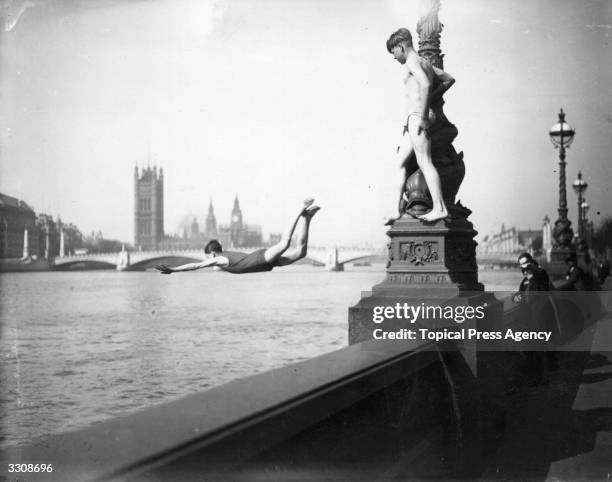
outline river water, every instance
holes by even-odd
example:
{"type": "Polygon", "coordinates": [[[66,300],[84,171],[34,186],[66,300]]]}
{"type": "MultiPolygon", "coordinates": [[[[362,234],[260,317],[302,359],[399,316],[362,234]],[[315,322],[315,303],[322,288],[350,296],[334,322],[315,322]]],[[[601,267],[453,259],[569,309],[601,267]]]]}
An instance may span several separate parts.
{"type": "MultiPolygon", "coordinates": [[[[358,301],[361,293],[384,278],[384,268],[380,266],[357,268],[348,266],[346,272],[337,273],[302,265],[241,276],[207,270],[163,276],[155,272],[84,271],[0,274],[0,449],[48,435],[84,427],[99,421],[173,399],[239,378],[338,349],[347,345],[347,308],[358,301]]],[[[498,290],[517,286],[521,278],[517,271],[482,272],[480,278],[489,290],[498,290]]]]}

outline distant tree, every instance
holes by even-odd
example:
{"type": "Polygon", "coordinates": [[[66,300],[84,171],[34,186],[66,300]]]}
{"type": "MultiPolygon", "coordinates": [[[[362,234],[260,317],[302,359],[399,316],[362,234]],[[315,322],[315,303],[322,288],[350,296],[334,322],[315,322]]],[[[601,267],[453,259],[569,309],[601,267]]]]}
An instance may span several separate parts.
{"type": "Polygon", "coordinates": [[[608,217],[603,220],[600,224],[594,231],[592,241],[592,246],[595,252],[599,254],[605,254],[607,248],[612,249],[612,218],[608,217]]]}

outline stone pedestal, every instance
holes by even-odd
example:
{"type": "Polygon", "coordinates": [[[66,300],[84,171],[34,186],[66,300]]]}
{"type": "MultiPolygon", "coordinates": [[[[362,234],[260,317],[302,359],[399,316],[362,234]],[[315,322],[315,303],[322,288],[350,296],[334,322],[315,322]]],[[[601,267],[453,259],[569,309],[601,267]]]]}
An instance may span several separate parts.
{"type": "Polygon", "coordinates": [[[478,270],[475,251],[476,243],[473,238],[477,233],[467,218],[470,210],[460,207],[454,207],[455,217],[433,223],[426,223],[408,216],[400,218],[387,233],[390,238],[389,249],[389,259],[386,278],[382,283],[373,287],[373,294],[380,296],[405,296],[408,289],[420,298],[448,298],[467,291],[482,291],[483,287],[478,281],[478,270]]]}
{"type": "MultiPolygon", "coordinates": [[[[408,216],[404,216],[395,222],[387,233],[390,238],[389,247],[389,256],[386,278],[379,284],[374,286],[371,291],[363,296],[359,304],[349,309],[349,321],[351,325],[364,316],[371,321],[372,316],[370,307],[374,305],[408,301],[416,302],[444,303],[466,294],[476,295],[483,291],[483,286],[478,281],[478,270],[475,251],[476,243],[473,238],[477,233],[467,218],[470,211],[460,206],[453,206],[454,217],[434,223],[426,223],[408,216]]],[[[351,342],[361,341],[359,337],[352,337],[351,342]]]]}
{"type": "MultiPolygon", "coordinates": [[[[389,246],[389,258],[386,277],[380,284],[374,286],[370,292],[364,293],[358,304],[349,308],[349,343],[353,344],[373,338],[374,329],[382,328],[386,331],[423,328],[432,329],[447,329],[474,328],[481,330],[498,318],[502,305],[490,294],[486,293],[478,278],[474,237],[477,233],[467,218],[469,211],[458,204],[451,208],[451,218],[433,223],[426,223],[408,216],[400,218],[387,233],[390,238],[389,246]],[[385,319],[383,323],[374,323],[373,316],[374,307],[393,307],[399,304],[414,306],[472,307],[485,306],[485,316],[479,320],[434,319],[418,320],[415,324],[404,318],[385,319]]],[[[469,347],[462,343],[467,352],[463,355],[476,373],[476,346],[469,347]]]]}

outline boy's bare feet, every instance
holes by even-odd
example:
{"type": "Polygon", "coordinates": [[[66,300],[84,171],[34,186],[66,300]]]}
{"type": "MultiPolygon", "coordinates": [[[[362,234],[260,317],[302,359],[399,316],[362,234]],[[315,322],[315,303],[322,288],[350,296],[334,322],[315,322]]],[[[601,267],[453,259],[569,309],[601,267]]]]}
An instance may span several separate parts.
{"type": "Polygon", "coordinates": [[[303,209],[305,210],[309,208],[312,204],[314,202],[314,198],[312,197],[306,197],[308,198],[304,199],[304,204],[303,209]]]}
{"type": "Polygon", "coordinates": [[[317,212],[321,209],[320,206],[310,206],[304,209],[302,214],[305,219],[309,221],[317,212]]]}
{"type": "Polygon", "coordinates": [[[426,222],[434,222],[448,217],[448,212],[445,208],[443,209],[433,209],[429,212],[425,214],[418,216],[418,220],[419,219],[426,222]]]}
{"type": "Polygon", "coordinates": [[[384,225],[387,226],[391,226],[395,223],[394,222],[398,220],[400,216],[390,216],[388,217],[384,217],[384,225]]]}

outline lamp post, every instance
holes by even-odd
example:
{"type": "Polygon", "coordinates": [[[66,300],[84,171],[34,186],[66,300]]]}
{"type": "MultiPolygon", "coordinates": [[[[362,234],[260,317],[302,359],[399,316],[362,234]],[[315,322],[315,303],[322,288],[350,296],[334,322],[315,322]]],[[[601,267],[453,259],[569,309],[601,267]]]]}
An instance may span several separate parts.
{"type": "Polygon", "coordinates": [[[558,114],[559,118],[557,123],[553,125],[549,132],[550,139],[555,147],[559,149],[559,206],[558,211],[559,217],[555,223],[553,234],[553,246],[561,250],[568,251],[571,249],[571,245],[573,234],[570,221],[567,217],[566,176],[566,150],[571,144],[575,135],[575,131],[569,124],[565,122],[565,114],[562,108],[558,114]]]}
{"type": "Polygon", "coordinates": [[[566,150],[571,144],[575,135],[575,131],[565,120],[565,114],[562,108],[558,115],[558,122],[553,125],[548,133],[555,148],[559,150],[559,197],[558,218],[555,222],[552,231],[552,248],[550,252],[549,274],[553,280],[562,279],[565,275],[566,268],[565,259],[570,252],[574,251],[574,247],[572,243],[574,236],[570,221],[567,216],[568,210],[567,206],[566,183],[566,150]]]}
{"type": "Polygon", "coordinates": [[[581,204],[582,226],[582,231],[583,235],[586,240],[588,245],[590,245],[591,239],[589,226],[589,222],[587,216],[590,206],[584,199],[581,204]]]}
{"type": "Polygon", "coordinates": [[[419,55],[429,60],[431,64],[443,70],[443,62],[444,54],[442,54],[440,46],[440,38],[443,25],[438,18],[438,14],[440,7],[440,0],[421,0],[418,5],[419,11],[419,19],[417,23],[417,31],[419,35],[419,55]]]}
{"type": "Polygon", "coordinates": [[[574,190],[578,196],[578,207],[577,211],[578,215],[577,225],[578,233],[579,238],[583,239],[585,235],[584,228],[584,223],[585,217],[584,208],[583,204],[587,204],[584,201],[583,194],[586,192],[588,185],[582,178],[581,172],[579,170],[578,177],[574,182],[572,186],[574,190]]]}

